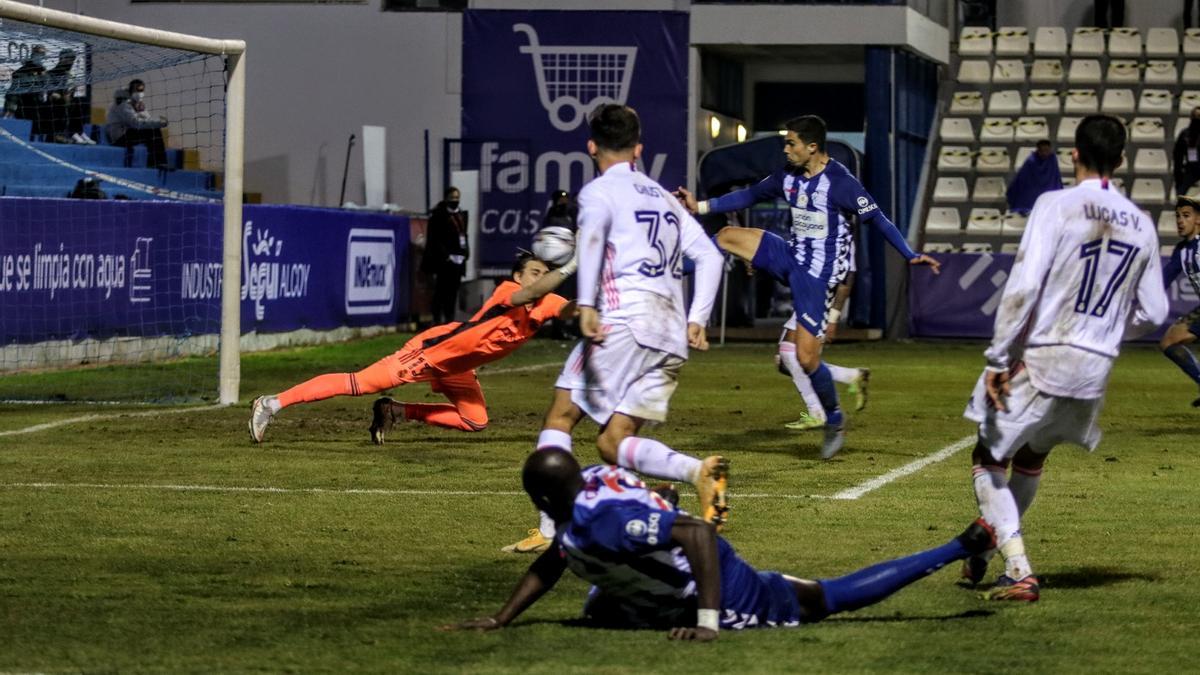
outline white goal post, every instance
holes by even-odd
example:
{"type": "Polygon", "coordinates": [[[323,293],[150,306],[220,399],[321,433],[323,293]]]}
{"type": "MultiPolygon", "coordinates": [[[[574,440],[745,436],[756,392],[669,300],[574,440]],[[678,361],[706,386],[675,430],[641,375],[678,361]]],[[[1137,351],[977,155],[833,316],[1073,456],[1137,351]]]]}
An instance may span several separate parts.
{"type": "Polygon", "coordinates": [[[99,19],[39,7],[9,0],[0,0],[0,18],[158,47],[186,50],[217,56],[225,60],[227,73],[224,145],[223,224],[220,334],[219,345],[219,403],[235,404],[239,396],[240,366],[240,290],[245,95],[245,42],[241,40],[206,38],[99,19]]]}

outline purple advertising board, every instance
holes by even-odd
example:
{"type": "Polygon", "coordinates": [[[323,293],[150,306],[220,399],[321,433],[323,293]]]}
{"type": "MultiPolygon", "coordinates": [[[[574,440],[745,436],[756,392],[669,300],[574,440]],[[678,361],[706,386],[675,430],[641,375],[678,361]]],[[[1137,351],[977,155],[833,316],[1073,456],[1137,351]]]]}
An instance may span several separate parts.
{"type": "Polygon", "coordinates": [[[575,193],[593,176],[594,166],[586,150],[588,114],[602,103],[625,103],[637,109],[642,123],[644,148],[640,169],[671,190],[685,182],[688,159],[686,155],[688,112],[688,19],[686,13],[641,11],[548,11],[468,10],[464,12],[463,43],[463,71],[462,156],[454,158],[457,168],[479,171],[480,211],[477,221],[480,231],[479,261],[481,268],[507,270],[517,247],[527,247],[556,189],[575,193]]]}
{"type": "MultiPolygon", "coordinates": [[[[948,338],[991,338],[996,311],[1015,256],[1011,254],[958,254],[934,254],[942,264],[940,275],[934,275],[926,266],[911,269],[909,291],[910,313],[910,334],[915,337],[948,338]]],[[[1172,320],[1193,309],[1200,301],[1182,275],[1168,289],[1172,320]]]]}

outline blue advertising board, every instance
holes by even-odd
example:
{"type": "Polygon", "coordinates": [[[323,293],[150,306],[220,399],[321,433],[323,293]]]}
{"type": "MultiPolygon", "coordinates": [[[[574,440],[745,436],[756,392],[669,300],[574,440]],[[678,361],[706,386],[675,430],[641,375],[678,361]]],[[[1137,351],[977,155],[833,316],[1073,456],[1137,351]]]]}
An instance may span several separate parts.
{"type": "Polygon", "coordinates": [[[601,104],[614,102],[631,105],[638,111],[643,129],[642,170],[671,190],[684,184],[687,169],[688,17],[680,12],[466,10],[463,22],[462,132],[467,150],[456,162],[460,169],[480,171],[479,262],[482,269],[508,269],[516,248],[528,246],[555,189],[575,193],[594,175],[594,165],[586,150],[588,114],[601,104]]]}
{"type": "MultiPolygon", "coordinates": [[[[7,198],[0,203],[0,345],[47,341],[212,334],[219,332],[222,261],[222,215],[220,205],[134,201],[101,201],[7,198]]],[[[344,326],[389,325],[408,310],[408,218],[313,208],[250,205],[243,208],[242,331],[281,332],[304,328],[323,330],[344,326]]]]}

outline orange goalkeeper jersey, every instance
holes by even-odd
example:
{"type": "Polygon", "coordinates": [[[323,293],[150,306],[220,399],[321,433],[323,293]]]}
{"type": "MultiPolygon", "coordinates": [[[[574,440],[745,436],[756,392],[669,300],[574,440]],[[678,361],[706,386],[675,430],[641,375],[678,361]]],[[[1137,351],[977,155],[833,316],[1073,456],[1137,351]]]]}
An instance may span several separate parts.
{"type": "Polygon", "coordinates": [[[556,317],[568,301],[557,294],[547,294],[530,305],[512,306],[511,297],[523,287],[512,281],[506,281],[500,284],[478,312],[469,321],[436,326],[416,335],[405,345],[404,349],[420,349],[430,367],[443,372],[456,373],[465,372],[508,355],[536,333],[546,320],[556,317]]]}

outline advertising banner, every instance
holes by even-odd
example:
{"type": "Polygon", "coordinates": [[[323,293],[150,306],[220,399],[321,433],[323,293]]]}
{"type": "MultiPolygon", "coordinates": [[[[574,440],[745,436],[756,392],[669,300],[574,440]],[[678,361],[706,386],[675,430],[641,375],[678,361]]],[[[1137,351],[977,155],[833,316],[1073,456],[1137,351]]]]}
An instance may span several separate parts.
{"type": "Polygon", "coordinates": [[[480,171],[479,260],[483,272],[509,269],[516,247],[527,247],[555,190],[562,189],[574,194],[593,176],[594,166],[586,151],[588,113],[604,103],[630,104],[638,111],[643,129],[644,151],[640,169],[671,190],[685,182],[686,172],[688,40],[688,15],[674,12],[468,10],[464,12],[462,156],[454,158],[457,169],[480,171]]]}

